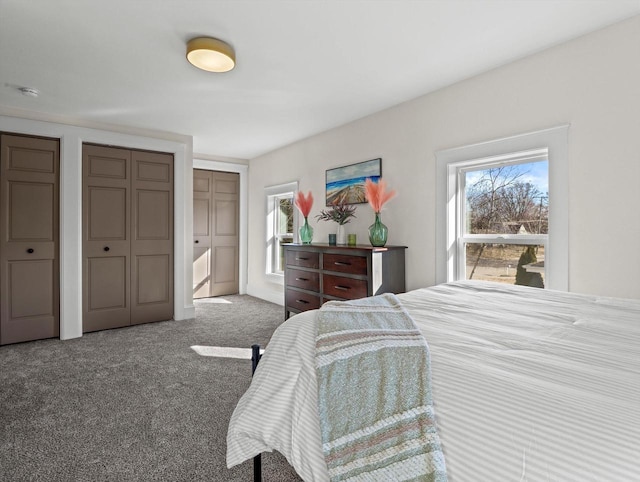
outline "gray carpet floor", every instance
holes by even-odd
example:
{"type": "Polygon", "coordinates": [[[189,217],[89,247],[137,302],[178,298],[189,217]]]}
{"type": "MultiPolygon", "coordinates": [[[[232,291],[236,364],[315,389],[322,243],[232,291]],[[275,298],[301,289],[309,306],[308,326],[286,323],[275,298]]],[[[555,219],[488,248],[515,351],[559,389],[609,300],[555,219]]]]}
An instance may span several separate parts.
{"type": "MultiPolygon", "coordinates": [[[[0,347],[0,480],[9,481],[252,481],[251,462],[227,470],[225,461],[227,425],[235,405],[250,383],[251,363],[247,360],[201,356],[190,347],[199,346],[250,347],[254,342],[265,346],[283,317],[283,307],[244,295],[236,295],[197,301],[195,320],[161,322],[87,334],[80,338],[66,341],[45,340],[0,347]]],[[[273,452],[263,455],[263,480],[284,482],[300,480],[281,454],[273,452]]]]}

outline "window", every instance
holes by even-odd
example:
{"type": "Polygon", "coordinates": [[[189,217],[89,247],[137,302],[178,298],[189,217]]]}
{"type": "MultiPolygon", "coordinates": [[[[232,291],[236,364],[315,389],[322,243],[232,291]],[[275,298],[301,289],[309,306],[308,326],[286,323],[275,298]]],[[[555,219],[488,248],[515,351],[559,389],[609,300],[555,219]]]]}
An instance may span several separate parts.
{"type": "Polygon", "coordinates": [[[282,273],[284,270],[283,252],[282,243],[290,243],[294,241],[293,232],[293,193],[289,193],[279,196],[275,196],[274,200],[275,208],[274,219],[275,223],[274,230],[274,243],[275,251],[273,272],[282,273]]]}
{"type": "Polygon", "coordinates": [[[484,280],[568,290],[568,269],[567,254],[568,212],[566,158],[568,125],[562,127],[437,153],[438,171],[438,251],[437,276],[438,282],[468,279],[484,280]]]}
{"type": "Polygon", "coordinates": [[[457,218],[462,221],[457,226],[457,279],[475,279],[540,287],[544,287],[544,256],[548,239],[548,165],[546,148],[536,152],[516,153],[506,158],[459,163],[455,167],[458,183],[456,194],[459,198],[457,218]]]}
{"type": "Polygon", "coordinates": [[[283,249],[282,244],[296,241],[296,236],[298,220],[297,211],[294,206],[294,195],[298,188],[298,183],[294,182],[282,185],[266,188],[267,218],[266,217],[267,234],[266,271],[267,275],[274,275],[274,280],[282,282],[284,268],[283,249]]]}

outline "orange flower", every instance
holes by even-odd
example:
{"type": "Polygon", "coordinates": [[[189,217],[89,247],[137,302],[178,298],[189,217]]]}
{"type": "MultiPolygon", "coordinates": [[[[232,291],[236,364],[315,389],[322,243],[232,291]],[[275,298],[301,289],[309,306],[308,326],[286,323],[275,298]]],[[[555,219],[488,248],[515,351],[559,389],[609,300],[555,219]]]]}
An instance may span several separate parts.
{"type": "Polygon", "coordinates": [[[311,190],[306,197],[300,190],[296,194],[294,201],[295,204],[305,218],[308,217],[309,214],[313,205],[313,201],[314,201],[311,190]]]}
{"type": "Polygon", "coordinates": [[[365,181],[365,189],[366,197],[374,212],[379,213],[385,203],[391,199],[396,195],[396,191],[392,190],[386,193],[386,183],[383,179],[379,179],[378,184],[374,183],[371,179],[367,178],[365,181]]]}

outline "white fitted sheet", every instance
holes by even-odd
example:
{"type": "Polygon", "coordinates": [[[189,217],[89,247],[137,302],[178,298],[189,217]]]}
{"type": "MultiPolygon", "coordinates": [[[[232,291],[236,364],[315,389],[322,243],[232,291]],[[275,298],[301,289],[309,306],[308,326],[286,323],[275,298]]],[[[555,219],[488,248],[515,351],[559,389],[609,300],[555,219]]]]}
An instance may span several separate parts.
{"type": "MultiPolygon", "coordinates": [[[[640,481],[640,301],[606,298],[479,282],[458,282],[413,291],[398,296],[423,333],[431,350],[434,407],[450,482],[503,481],[640,481]]],[[[320,444],[314,362],[316,310],[294,316],[277,330],[268,346],[252,384],[239,403],[229,423],[227,461],[230,467],[266,450],[279,450],[305,481],[328,481],[320,444]]]]}

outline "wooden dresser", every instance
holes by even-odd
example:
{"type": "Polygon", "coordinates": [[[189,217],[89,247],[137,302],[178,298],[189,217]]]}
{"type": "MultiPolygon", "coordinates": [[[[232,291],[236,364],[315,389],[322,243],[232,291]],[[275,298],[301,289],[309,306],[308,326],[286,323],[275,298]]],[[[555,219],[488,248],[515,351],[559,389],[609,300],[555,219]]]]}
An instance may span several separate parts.
{"type": "Polygon", "coordinates": [[[326,244],[284,244],[285,268],[285,319],[293,313],[319,308],[325,301],[362,298],[387,292],[400,293],[405,291],[405,246],[387,246],[379,248],[364,245],[351,247],[347,246],[333,246],[326,244]]]}

